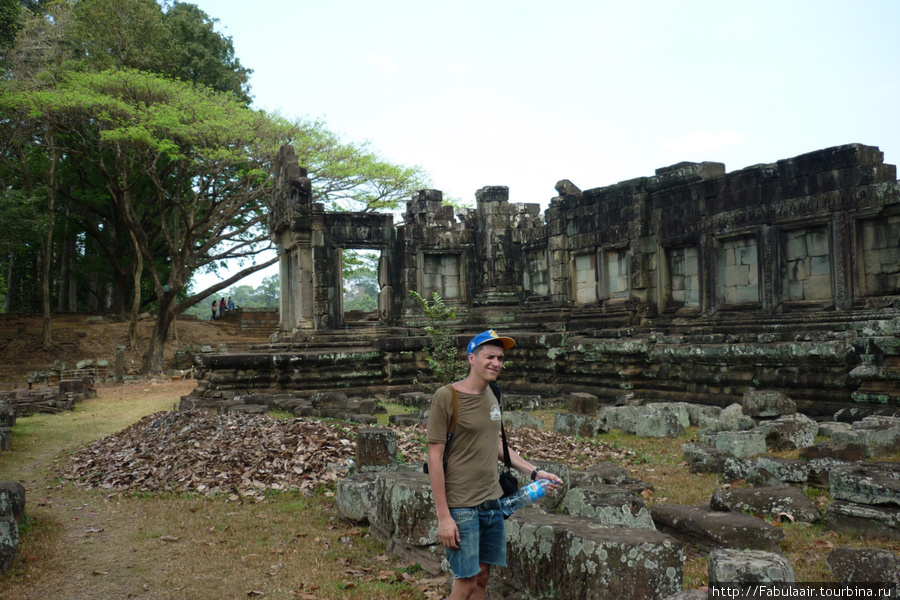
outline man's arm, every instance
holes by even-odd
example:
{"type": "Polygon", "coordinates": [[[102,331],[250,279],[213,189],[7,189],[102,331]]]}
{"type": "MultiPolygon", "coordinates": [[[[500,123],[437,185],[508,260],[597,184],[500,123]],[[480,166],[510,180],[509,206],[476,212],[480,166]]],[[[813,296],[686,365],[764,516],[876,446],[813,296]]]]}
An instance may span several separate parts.
{"type": "MultiPolygon", "coordinates": [[[[511,447],[509,447],[510,460],[512,467],[530,477],[536,467],[531,463],[523,458],[511,447]]],[[[557,486],[563,483],[561,479],[556,475],[547,471],[542,470],[538,470],[535,479],[547,479],[551,481],[551,491],[557,486]]],[[[498,460],[503,461],[504,457],[503,444],[501,439],[498,443],[498,460]]]]}
{"type": "Polygon", "coordinates": [[[446,498],[445,474],[443,467],[443,459],[445,444],[428,443],[428,455],[429,477],[432,489],[438,524],[438,533],[441,543],[446,547],[457,549],[459,542],[459,534],[457,526],[451,515],[446,498]]]}

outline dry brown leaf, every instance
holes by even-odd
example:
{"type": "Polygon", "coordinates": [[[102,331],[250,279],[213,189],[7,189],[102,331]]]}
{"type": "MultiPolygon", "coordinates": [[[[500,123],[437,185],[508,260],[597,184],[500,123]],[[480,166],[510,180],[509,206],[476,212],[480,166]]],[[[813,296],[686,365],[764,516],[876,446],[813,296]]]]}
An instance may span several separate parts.
{"type": "Polygon", "coordinates": [[[830,551],[835,548],[835,544],[827,540],[817,540],[811,543],[811,548],[813,549],[826,550],[830,551]]]}

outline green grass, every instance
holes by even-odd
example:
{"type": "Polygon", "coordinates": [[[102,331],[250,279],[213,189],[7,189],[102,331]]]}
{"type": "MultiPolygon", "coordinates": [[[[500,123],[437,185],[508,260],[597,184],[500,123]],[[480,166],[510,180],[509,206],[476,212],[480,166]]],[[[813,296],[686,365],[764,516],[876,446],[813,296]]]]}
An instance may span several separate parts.
{"type": "Polygon", "coordinates": [[[383,426],[388,424],[390,416],[396,415],[409,414],[417,411],[418,410],[408,406],[392,403],[380,403],[385,408],[387,412],[377,414],[376,417],[378,425],[383,426]]]}

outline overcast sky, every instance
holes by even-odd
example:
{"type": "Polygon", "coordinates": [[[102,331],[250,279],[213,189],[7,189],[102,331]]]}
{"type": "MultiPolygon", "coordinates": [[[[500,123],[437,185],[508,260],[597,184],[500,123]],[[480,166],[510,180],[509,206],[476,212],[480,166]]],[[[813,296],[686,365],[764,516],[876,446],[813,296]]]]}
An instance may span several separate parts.
{"type": "Polygon", "coordinates": [[[255,107],[300,117],[320,118],[349,141],[369,140],[385,159],[426,169],[436,190],[473,204],[476,189],[488,185],[508,185],[512,202],[535,202],[547,207],[558,179],[571,179],[582,191],[653,173],[656,168],[687,160],[724,162],[728,171],[853,142],[879,146],[890,164],[900,161],[900,1],[889,0],[708,2],[690,1],[402,1],[194,0],[233,40],[237,56],[253,73],[250,80],[255,107]]]}

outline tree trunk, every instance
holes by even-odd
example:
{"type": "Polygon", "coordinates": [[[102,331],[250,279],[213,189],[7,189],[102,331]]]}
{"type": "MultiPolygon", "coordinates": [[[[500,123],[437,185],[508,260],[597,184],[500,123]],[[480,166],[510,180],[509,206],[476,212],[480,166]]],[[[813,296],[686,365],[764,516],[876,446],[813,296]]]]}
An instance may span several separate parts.
{"type": "Polygon", "coordinates": [[[164,350],[169,331],[176,317],[175,309],[177,305],[175,301],[175,292],[171,291],[158,296],[159,309],[154,329],[150,337],[150,343],[142,365],[145,374],[154,374],[162,371],[164,350]]]}
{"type": "Polygon", "coordinates": [[[127,317],[126,305],[127,301],[127,292],[130,288],[127,275],[121,274],[115,271],[113,273],[112,290],[110,296],[110,310],[119,318],[123,320],[127,317]]]}
{"type": "Polygon", "coordinates": [[[41,239],[43,259],[42,272],[42,305],[43,311],[42,346],[44,350],[50,350],[53,345],[51,331],[50,284],[50,276],[53,248],[53,233],[55,218],[55,178],[58,153],[56,149],[54,137],[51,132],[48,136],[48,144],[51,150],[51,158],[49,167],[48,188],[48,228],[46,234],[41,239]]]}
{"type": "Polygon", "coordinates": [[[139,248],[136,236],[132,232],[131,237],[135,252],[135,258],[133,276],[134,295],[131,313],[129,331],[129,342],[132,350],[137,347],[137,325],[141,302],[141,278],[143,267],[143,257],[139,248]]]}
{"type": "Polygon", "coordinates": [[[9,251],[9,264],[7,280],[7,290],[3,308],[3,312],[8,313],[10,312],[12,304],[12,300],[14,289],[13,279],[14,275],[15,253],[14,249],[9,251]]]}
{"type": "Polygon", "coordinates": [[[50,276],[52,257],[52,225],[47,232],[41,239],[42,277],[42,311],[43,315],[42,328],[42,348],[49,351],[53,345],[51,330],[50,284],[50,276]]]}

